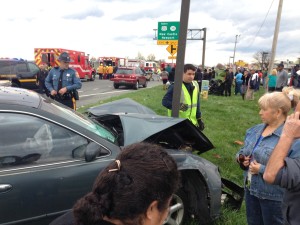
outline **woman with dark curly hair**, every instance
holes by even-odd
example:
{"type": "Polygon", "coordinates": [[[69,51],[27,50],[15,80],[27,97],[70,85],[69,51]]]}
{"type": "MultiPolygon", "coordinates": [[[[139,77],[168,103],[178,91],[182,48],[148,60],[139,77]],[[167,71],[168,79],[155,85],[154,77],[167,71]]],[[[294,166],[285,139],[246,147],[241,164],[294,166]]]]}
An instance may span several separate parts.
{"type": "Polygon", "coordinates": [[[168,215],[170,202],[173,194],[177,190],[179,179],[179,174],[176,163],[172,157],[159,146],[147,143],[137,143],[125,147],[117,157],[115,161],[109,164],[108,167],[101,172],[96,179],[92,191],[77,201],[72,210],[52,222],[51,225],[147,225],[162,225],[168,215]]]}

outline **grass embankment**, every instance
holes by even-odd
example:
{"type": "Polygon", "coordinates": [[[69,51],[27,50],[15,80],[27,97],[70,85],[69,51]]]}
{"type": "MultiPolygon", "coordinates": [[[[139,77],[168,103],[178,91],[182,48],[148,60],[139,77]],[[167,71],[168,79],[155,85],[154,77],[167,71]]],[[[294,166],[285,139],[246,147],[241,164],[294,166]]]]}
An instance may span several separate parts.
{"type": "MultiPolygon", "coordinates": [[[[201,155],[201,157],[208,159],[215,164],[220,167],[221,175],[226,178],[242,186],[242,171],[235,161],[235,155],[241,146],[234,143],[237,140],[243,141],[246,130],[252,126],[261,122],[258,113],[259,110],[257,102],[258,98],[265,92],[261,89],[260,91],[255,93],[255,101],[243,101],[240,95],[235,96],[234,94],[230,97],[208,95],[208,99],[201,99],[201,104],[202,118],[205,124],[204,134],[209,138],[215,147],[214,149],[201,155]]],[[[130,98],[150,108],[160,115],[167,115],[166,110],[161,104],[161,100],[165,92],[160,85],[156,87],[143,89],[117,97],[110,98],[98,102],[93,105],[98,105],[115,100],[123,98],[130,98]]],[[[245,207],[243,203],[241,210],[237,212],[233,212],[223,208],[223,216],[214,225],[246,225],[246,216],[245,207]]],[[[77,110],[83,112],[88,108],[92,106],[92,105],[77,110]]]]}

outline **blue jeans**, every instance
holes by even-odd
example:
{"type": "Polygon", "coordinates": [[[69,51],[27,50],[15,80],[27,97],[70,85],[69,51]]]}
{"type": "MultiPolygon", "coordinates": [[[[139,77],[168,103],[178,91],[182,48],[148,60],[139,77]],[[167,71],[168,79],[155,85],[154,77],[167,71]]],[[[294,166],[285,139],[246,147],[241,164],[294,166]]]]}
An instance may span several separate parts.
{"type": "Polygon", "coordinates": [[[237,83],[236,81],[235,86],[235,94],[236,96],[239,92],[241,95],[241,83],[237,83]]]}
{"type": "Polygon", "coordinates": [[[282,203],[283,202],[265,199],[260,199],[250,194],[249,190],[246,187],[245,194],[246,209],[247,219],[248,225],[283,225],[282,206],[281,208],[282,203]]]}

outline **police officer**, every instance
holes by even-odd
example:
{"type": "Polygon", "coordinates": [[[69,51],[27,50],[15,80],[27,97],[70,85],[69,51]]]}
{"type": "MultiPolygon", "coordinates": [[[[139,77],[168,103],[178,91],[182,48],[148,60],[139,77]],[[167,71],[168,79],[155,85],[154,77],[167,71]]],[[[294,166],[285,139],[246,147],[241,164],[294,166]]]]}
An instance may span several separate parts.
{"type": "Polygon", "coordinates": [[[48,70],[47,69],[48,65],[47,64],[43,62],[40,66],[39,65],[40,70],[37,75],[36,79],[36,83],[39,88],[39,91],[37,91],[41,94],[46,93],[46,95],[48,95],[48,91],[45,85],[45,80],[48,74],[48,70]]]}
{"type": "Polygon", "coordinates": [[[61,66],[52,68],[49,73],[45,81],[45,84],[50,93],[50,97],[63,104],[75,110],[76,110],[76,101],[74,95],[74,91],[81,88],[82,84],[80,79],[75,70],[69,68],[70,58],[69,54],[66,52],[62,52],[59,57],[60,65],[61,66]]]}

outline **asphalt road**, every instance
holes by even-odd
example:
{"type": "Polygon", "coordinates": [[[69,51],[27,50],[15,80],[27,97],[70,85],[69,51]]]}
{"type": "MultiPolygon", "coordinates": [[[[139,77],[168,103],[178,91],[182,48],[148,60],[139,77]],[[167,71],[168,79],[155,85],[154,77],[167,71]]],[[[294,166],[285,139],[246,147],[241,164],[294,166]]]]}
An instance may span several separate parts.
{"type": "MultiPolygon", "coordinates": [[[[83,81],[82,83],[82,87],[79,91],[79,99],[81,99],[76,102],[77,108],[80,107],[98,102],[99,100],[103,100],[110,97],[119,95],[130,92],[134,92],[137,91],[130,88],[122,87],[118,89],[114,89],[113,84],[113,82],[108,80],[100,80],[96,78],[94,81],[83,81]]],[[[158,81],[156,80],[154,81],[149,81],[148,83],[148,87],[145,88],[150,88],[158,85],[162,85],[162,81],[158,81]]],[[[141,90],[144,87],[140,87],[141,90]]]]}

